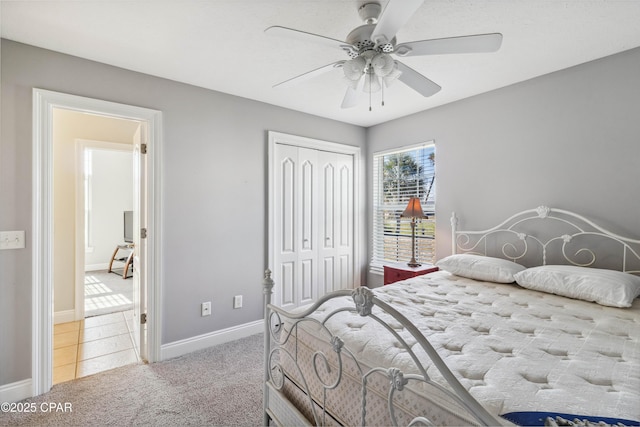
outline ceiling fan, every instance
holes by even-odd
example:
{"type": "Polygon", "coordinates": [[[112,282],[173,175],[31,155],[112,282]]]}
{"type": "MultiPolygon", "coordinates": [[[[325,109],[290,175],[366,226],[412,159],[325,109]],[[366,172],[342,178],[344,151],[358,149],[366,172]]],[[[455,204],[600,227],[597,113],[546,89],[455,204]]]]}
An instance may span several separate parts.
{"type": "Polygon", "coordinates": [[[439,85],[391,56],[404,57],[445,54],[493,52],[500,48],[503,34],[497,33],[473,35],[397,43],[396,34],[422,4],[425,0],[390,0],[383,12],[380,4],[375,1],[363,4],[359,7],[358,12],[364,23],[350,32],[344,41],[281,26],[268,27],[264,32],[270,35],[284,36],[340,49],[348,54],[349,60],[340,60],[297,76],[277,84],[273,87],[285,87],[302,82],[337,68],[342,68],[347,84],[347,89],[341,107],[350,109],[359,103],[361,94],[374,92],[382,91],[397,79],[425,97],[431,96],[442,89],[439,85]]]}

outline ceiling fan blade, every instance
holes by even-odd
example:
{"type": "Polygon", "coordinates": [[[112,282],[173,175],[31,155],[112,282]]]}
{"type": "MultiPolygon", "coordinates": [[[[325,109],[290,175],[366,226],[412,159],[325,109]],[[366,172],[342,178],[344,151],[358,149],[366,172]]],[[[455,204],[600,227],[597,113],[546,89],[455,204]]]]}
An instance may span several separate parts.
{"type": "Polygon", "coordinates": [[[353,86],[348,86],[342,103],[341,108],[345,109],[354,107],[359,103],[363,93],[364,82],[365,80],[364,75],[358,82],[356,88],[352,87],[353,86]]]}
{"type": "Polygon", "coordinates": [[[424,0],[390,0],[386,7],[379,17],[378,22],[371,36],[371,40],[378,45],[382,45],[390,42],[395,36],[400,29],[419,8],[423,4],[424,0]]]}
{"type": "Polygon", "coordinates": [[[315,34],[289,28],[280,26],[273,26],[268,28],[264,31],[267,35],[286,37],[290,39],[294,39],[306,42],[318,44],[333,48],[339,48],[347,52],[357,52],[356,48],[348,43],[343,41],[315,34]]]}
{"type": "Polygon", "coordinates": [[[342,103],[341,108],[345,109],[354,107],[359,103],[360,93],[358,92],[350,86],[348,86],[342,103]]]}
{"type": "Polygon", "coordinates": [[[432,81],[416,71],[402,63],[398,61],[396,61],[398,68],[402,73],[398,78],[402,82],[425,97],[431,96],[441,90],[441,87],[432,81]]]}
{"type": "Polygon", "coordinates": [[[404,57],[426,55],[473,53],[494,52],[498,50],[501,46],[503,36],[499,33],[493,33],[489,34],[484,34],[446,38],[416,41],[398,44],[394,49],[394,53],[399,56],[404,57]]]}
{"type": "Polygon", "coordinates": [[[277,84],[272,87],[275,88],[281,88],[290,87],[318,76],[337,68],[341,68],[345,61],[341,60],[318,68],[289,79],[277,84]]]}

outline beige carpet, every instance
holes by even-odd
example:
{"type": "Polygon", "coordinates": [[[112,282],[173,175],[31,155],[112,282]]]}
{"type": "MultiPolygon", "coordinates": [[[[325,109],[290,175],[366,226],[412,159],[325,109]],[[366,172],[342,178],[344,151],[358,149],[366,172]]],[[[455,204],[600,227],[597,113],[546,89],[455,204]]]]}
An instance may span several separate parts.
{"type": "Polygon", "coordinates": [[[35,413],[12,414],[0,412],[0,426],[29,426],[52,425],[70,426],[133,425],[166,426],[262,426],[263,335],[258,334],[243,339],[227,343],[169,360],[152,364],[134,364],[54,386],[50,392],[21,402],[37,409],[35,413]],[[61,412],[40,410],[44,402],[46,409],[49,403],[60,404],[61,412]],[[71,407],[72,412],[63,412],[65,404],[71,407]]]}

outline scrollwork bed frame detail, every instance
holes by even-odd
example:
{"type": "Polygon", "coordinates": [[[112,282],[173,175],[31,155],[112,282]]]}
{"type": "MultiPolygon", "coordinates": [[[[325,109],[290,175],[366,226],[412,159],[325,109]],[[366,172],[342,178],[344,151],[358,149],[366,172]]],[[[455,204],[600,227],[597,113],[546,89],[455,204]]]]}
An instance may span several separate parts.
{"type": "MultiPolygon", "coordinates": [[[[394,394],[403,391],[408,382],[419,381],[437,388],[468,411],[480,425],[497,425],[501,423],[482,407],[460,383],[418,328],[392,306],[377,298],[371,290],[365,287],[360,287],[353,290],[336,291],[324,296],[303,311],[292,313],[271,304],[273,282],[270,271],[266,270],[263,285],[265,302],[265,335],[264,396],[265,426],[274,418],[275,407],[286,406],[295,424],[308,423],[294,406],[279,392],[282,388],[285,380],[280,358],[285,357],[292,361],[298,374],[302,379],[302,388],[306,395],[315,425],[324,425],[326,421],[326,393],[339,385],[343,378],[343,358],[350,358],[354,362],[361,377],[361,425],[366,425],[367,382],[373,373],[381,373],[389,379],[388,402],[388,409],[393,425],[397,425],[394,403],[394,394]],[[373,319],[395,338],[404,350],[409,354],[416,366],[416,373],[403,372],[399,369],[383,367],[365,368],[345,345],[342,339],[334,334],[326,327],[326,323],[337,314],[346,311],[353,312],[373,319]],[[336,376],[330,381],[323,379],[318,370],[320,363],[328,368],[328,356],[319,349],[313,353],[312,361],[315,378],[323,387],[323,401],[318,402],[314,401],[306,379],[298,363],[297,347],[298,329],[304,322],[311,323],[325,334],[337,361],[337,371],[331,374],[336,376]],[[388,314],[404,328],[427,355],[451,388],[445,388],[432,380],[419,360],[411,345],[390,325],[379,316],[382,312],[388,314]],[[353,306],[336,309],[318,319],[308,317],[330,299],[350,296],[353,300],[353,306]],[[293,352],[282,347],[290,340],[293,340],[293,352]],[[285,317],[289,321],[288,330],[283,326],[285,317]],[[316,409],[314,403],[320,407],[321,411],[316,409]]],[[[431,421],[424,417],[415,417],[408,425],[434,425],[431,421]]]]}
{"type": "Polygon", "coordinates": [[[451,216],[452,238],[453,253],[471,253],[487,255],[487,243],[489,238],[504,233],[514,240],[499,244],[500,250],[504,258],[517,262],[525,257],[532,249],[531,245],[540,249],[542,253],[541,265],[546,265],[548,261],[548,251],[552,244],[560,244],[560,252],[554,259],[554,264],[558,258],[563,262],[578,266],[593,266],[596,262],[597,257],[594,251],[586,247],[579,248],[572,253],[567,253],[569,245],[581,236],[598,238],[604,241],[615,242],[620,245],[622,265],[620,270],[629,273],[640,274],[640,240],[632,239],[618,235],[607,230],[584,217],[570,211],[540,206],[541,207],[520,212],[514,215],[492,228],[480,231],[466,231],[458,230],[458,219],[454,211],[451,216]],[[545,239],[527,233],[521,229],[530,221],[545,221],[562,225],[567,230],[545,239]],[[582,254],[589,258],[584,262],[578,262],[577,257],[582,254]],[[629,267],[629,259],[634,262],[637,268],[629,267]],[[518,248],[513,242],[517,242],[518,248]]]}

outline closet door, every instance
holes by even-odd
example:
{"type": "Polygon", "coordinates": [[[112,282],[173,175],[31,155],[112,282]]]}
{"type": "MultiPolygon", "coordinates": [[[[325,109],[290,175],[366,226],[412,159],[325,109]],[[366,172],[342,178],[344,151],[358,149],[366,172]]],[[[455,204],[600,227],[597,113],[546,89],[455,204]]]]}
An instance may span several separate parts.
{"type": "Polygon", "coordinates": [[[314,301],[319,295],[317,275],[318,231],[318,221],[316,212],[318,207],[318,167],[317,162],[318,152],[312,149],[298,148],[298,162],[299,166],[297,177],[299,183],[298,188],[298,210],[296,227],[298,248],[296,257],[297,271],[295,288],[298,292],[296,302],[298,306],[314,301]]]}
{"type": "Polygon", "coordinates": [[[319,176],[319,190],[320,204],[318,213],[319,219],[319,287],[321,295],[330,292],[341,289],[350,289],[353,285],[353,204],[353,156],[344,154],[321,151],[318,158],[320,167],[319,176]]]}
{"type": "Polygon", "coordinates": [[[274,224],[273,243],[273,276],[275,283],[273,302],[282,308],[289,309],[311,302],[328,292],[339,289],[347,289],[353,287],[353,156],[283,144],[275,144],[272,164],[274,181],[272,198],[274,224]]]}
{"type": "Polygon", "coordinates": [[[274,236],[275,252],[274,279],[277,285],[274,291],[274,304],[284,308],[291,308],[311,302],[318,297],[317,282],[317,218],[315,214],[317,207],[317,151],[283,144],[276,144],[275,153],[275,188],[274,201],[275,213],[274,236]]]}

